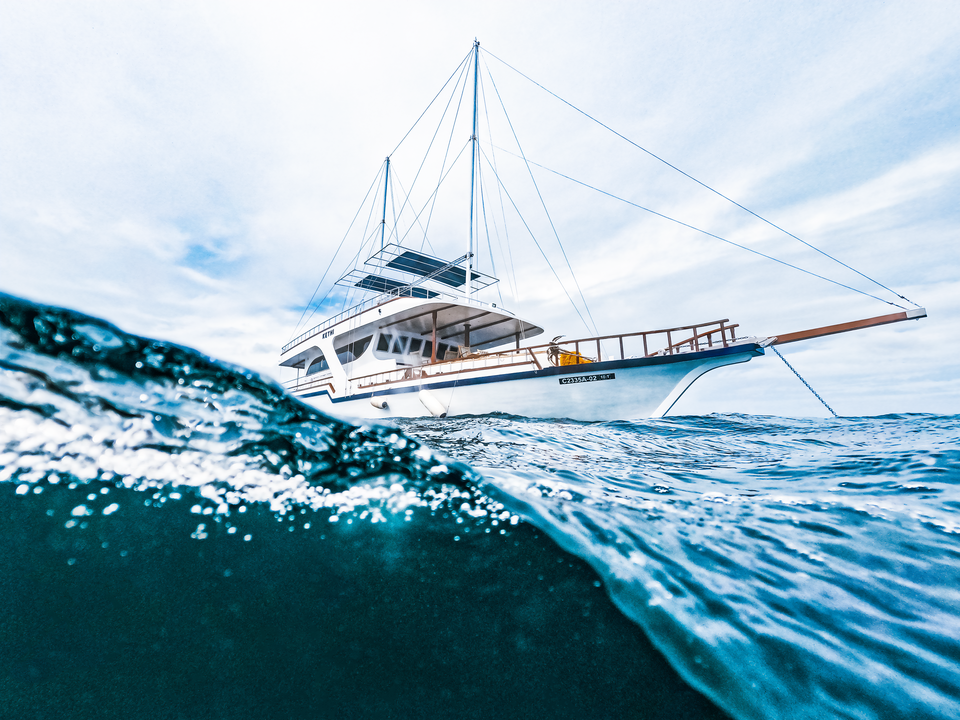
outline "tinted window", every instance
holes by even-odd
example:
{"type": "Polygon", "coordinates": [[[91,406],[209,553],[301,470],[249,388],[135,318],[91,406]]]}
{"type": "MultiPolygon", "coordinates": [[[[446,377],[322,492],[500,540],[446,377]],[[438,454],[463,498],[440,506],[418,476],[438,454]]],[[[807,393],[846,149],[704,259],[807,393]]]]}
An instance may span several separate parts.
{"type": "Polygon", "coordinates": [[[394,341],[391,352],[395,354],[402,354],[406,338],[402,336],[398,336],[394,341]]]}
{"type": "Polygon", "coordinates": [[[336,349],[337,357],[341,364],[345,364],[353,361],[360,357],[366,350],[372,340],[372,335],[349,344],[336,349]]]}
{"type": "Polygon", "coordinates": [[[432,356],[432,341],[424,341],[423,348],[423,355],[428,358],[432,356]]]}
{"type": "Polygon", "coordinates": [[[329,365],[322,355],[311,362],[310,366],[307,368],[306,375],[310,375],[329,369],[329,365]]]}
{"type": "Polygon", "coordinates": [[[423,340],[416,338],[410,340],[410,345],[408,350],[408,354],[415,354],[419,353],[423,340]]]}
{"type": "Polygon", "coordinates": [[[390,335],[381,334],[378,343],[377,350],[381,352],[389,352],[390,340],[390,335]]]}

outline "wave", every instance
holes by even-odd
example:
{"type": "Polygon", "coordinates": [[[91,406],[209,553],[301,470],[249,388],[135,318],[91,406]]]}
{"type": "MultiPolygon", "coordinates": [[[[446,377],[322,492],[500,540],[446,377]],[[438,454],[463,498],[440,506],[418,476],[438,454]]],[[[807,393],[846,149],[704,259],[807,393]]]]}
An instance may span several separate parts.
{"type": "Polygon", "coordinates": [[[176,344],[129,335],[106,322],[68,310],[37,305],[0,294],[0,406],[9,414],[2,429],[6,453],[0,480],[33,483],[54,477],[68,481],[116,480],[128,487],[197,487],[204,498],[222,512],[243,502],[267,502],[278,512],[295,505],[348,509],[374,500],[400,511],[417,498],[416,488],[455,488],[468,494],[476,479],[466,465],[438,458],[424,446],[388,427],[358,427],[327,417],[286,394],[280,386],[246,369],[228,365],[176,344]]]}
{"type": "MultiPolygon", "coordinates": [[[[510,630],[515,662],[538,643],[531,626],[548,635],[552,617],[566,613],[566,628],[599,613],[592,576],[558,553],[563,602],[534,610],[527,607],[549,565],[530,523],[594,568],[611,598],[690,684],[736,718],[960,717],[960,618],[958,612],[960,473],[959,418],[913,415],[815,420],[729,415],[605,423],[550,421],[498,415],[358,426],[322,415],[261,376],[171,343],[132,336],[102,320],[0,294],[0,485],[21,503],[23,527],[5,526],[8,535],[43,525],[45,534],[30,541],[56,548],[56,578],[68,567],[80,567],[135,536],[144,555],[152,533],[174,543],[176,562],[198,574],[215,567],[221,585],[234,573],[252,583],[284,564],[299,576],[316,574],[298,553],[320,557],[312,544],[266,558],[260,538],[336,536],[322,570],[369,604],[377,592],[347,570],[354,561],[371,577],[390,568],[392,582],[457,587],[461,612],[448,608],[430,632],[461,625],[464,611],[486,618],[482,597],[497,596],[511,618],[528,618],[524,632],[510,630]],[[185,543],[215,542],[217,560],[197,560],[169,537],[173,532],[185,543]],[[442,579],[398,569],[432,564],[444,567],[442,579]],[[480,551],[451,565],[446,554],[459,545],[480,551]],[[416,528],[419,547],[395,533],[402,527],[416,528]],[[146,510],[173,509],[165,521],[146,510]]],[[[544,667],[535,682],[564,702],[553,713],[590,715],[590,708],[641,716],[637,674],[628,683],[614,666],[642,667],[658,683],[674,682],[653,667],[640,644],[607,617],[590,631],[610,649],[593,657],[620,695],[578,694],[544,667]]],[[[360,629],[364,623],[337,610],[342,591],[319,591],[302,602],[332,603],[326,622],[360,629]]],[[[590,650],[568,642],[550,646],[557,667],[571,667],[590,650]]],[[[693,716],[720,715],[669,684],[693,716]]],[[[393,621],[423,610],[413,595],[404,595],[393,621]]],[[[368,637],[355,648],[361,658],[389,640],[368,637]]],[[[491,707],[468,692],[458,709],[491,707]]],[[[147,566],[174,572],[158,549],[147,566]]],[[[384,711],[382,705],[351,705],[344,712],[384,711]]],[[[466,654],[471,640],[454,632],[450,639],[466,654]]],[[[491,668],[485,688],[509,682],[491,668]]],[[[510,702],[531,713],[518,690],[510,702]]]]}
{"type": "Polygon", "coordinates": [[[827,420],[718,416],[609,423],[552,423],[507,417],[464,420],[460,436],[408,423],[406,429],[459,457],[459,446],[470,447],[470,462],[485,474],[487,493],[549,533],[565,550],[587,559],[603,578],[617,605],[641,627],[687,679],[736,718],[874,718],[955,717],[960,710],[960,625],[958,615],[960,461],[958,417],[912,415],[827,420]]]}

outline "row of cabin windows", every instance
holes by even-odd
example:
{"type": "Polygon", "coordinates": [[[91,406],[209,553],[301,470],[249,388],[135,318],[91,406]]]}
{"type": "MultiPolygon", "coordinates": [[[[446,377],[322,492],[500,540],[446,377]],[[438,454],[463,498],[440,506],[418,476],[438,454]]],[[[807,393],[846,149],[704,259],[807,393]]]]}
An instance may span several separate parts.
{"type": "MultiPolygon", "coordinates": [[[[409,337],[401,335],[393,336],[382,334],[379,339],[377,347],[378,352],[400,355],[420,355],[427,359],[431,358],[433,349],[432,341],[413,337],[409,337]]],[[[444,360],[449,352],[453,352],[455,357],[457,350],[456,346],[443,343],[437,343],[437,360],[444,360]]]]}
{"type": "MultiPolygon", "coordinates": [[[[427,359],[431,358],[433,346],[431,341],[400,335],[396,336],[381,334],[377,346],[378,352],[400,355],[421,355],[427,359]]],[[[372,340],[372,335],[336,349],[337,358],[342,365],[352,362],[361,357],[368,348],[372,340]]],[[[312,361],[305,374],[311,375],[329,369],[329,364],[322,355],[312,361]]],[[[444,343],[437,343],[437,360],[447,359],[448,353],[452,353],[455,358],[458,347],[444,343]]]]}

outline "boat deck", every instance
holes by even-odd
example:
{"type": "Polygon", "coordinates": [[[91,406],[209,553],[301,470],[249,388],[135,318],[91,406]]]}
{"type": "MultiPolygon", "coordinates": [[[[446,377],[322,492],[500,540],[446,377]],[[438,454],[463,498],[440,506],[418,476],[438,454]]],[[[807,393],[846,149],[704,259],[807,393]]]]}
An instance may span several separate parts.
{"type": "MultiPolygon", "coordinates": [[[[607,361],[677,355],[729,347],[737,342],[736,331],[738,324],[730,324],[729,318],[700,324],[622,334],[563,340],[528,347],[486,352],[468,352],[457,358],[414,366],[405,366],[392,370],[350,378],[348,394],[371,391],[400,383],[453,376],[541,370],[545,367],[584,365],[607,361]]],[[[331,373],[317,377],[299,378],[286,383],[287,389],[298,394],[328,390],[332,396],[337,394],[331,373]]]]}

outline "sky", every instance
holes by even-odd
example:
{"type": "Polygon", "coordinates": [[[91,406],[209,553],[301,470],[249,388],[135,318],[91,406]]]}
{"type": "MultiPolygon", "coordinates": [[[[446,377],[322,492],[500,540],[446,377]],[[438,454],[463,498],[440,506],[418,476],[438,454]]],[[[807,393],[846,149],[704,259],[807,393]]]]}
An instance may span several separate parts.
{"type": "MultiPolygon", "coordinates": [[[[437,2],[63,2],[41,0],[0,5],[0,291],[106,318],[128,332],[173,341],[279,379],[279,348],[296,334],[301,316],[383,162],[478,39],[484,63],[509,105],[528,159],[639,204],[868,293],[905,302],[728,204],[550,97],[502,64],[499,58],[619,133],[792,233],[927,309],[929,318],[783,346],[784,357],[841,416],[960,411],[960,17],[954,2],[479,2],[468,6],[437,2]]],[[[898,308],[750,254],[539,170],[535,174],[556,229],[538,236],[570,292],[558,237],[601,334],[613,334],[730,318],[747,335],[767,336],[879,315],[898,308]]],[[[743,364],[710,372],[688,389],[671,414],[745,413],[821,417],[828,412],[775,355],[743,364]]],[[[582,337],[589,334],[535,248],[520,230],[510,232],[516,279],[500,283],[505,306],[557,336],[582,337]]],[[[463,233],[438,214],[431,239],[443,256],[461,255],[463,233]]],[[[449,195],[448,210],[464,214],[468,198],[449,195]]],[[[417,171],[396,158],[397,177],[408,181],[417,171]]],[[[338,256],[330,273],[343,271],[356,246],[338,256]]]]}

